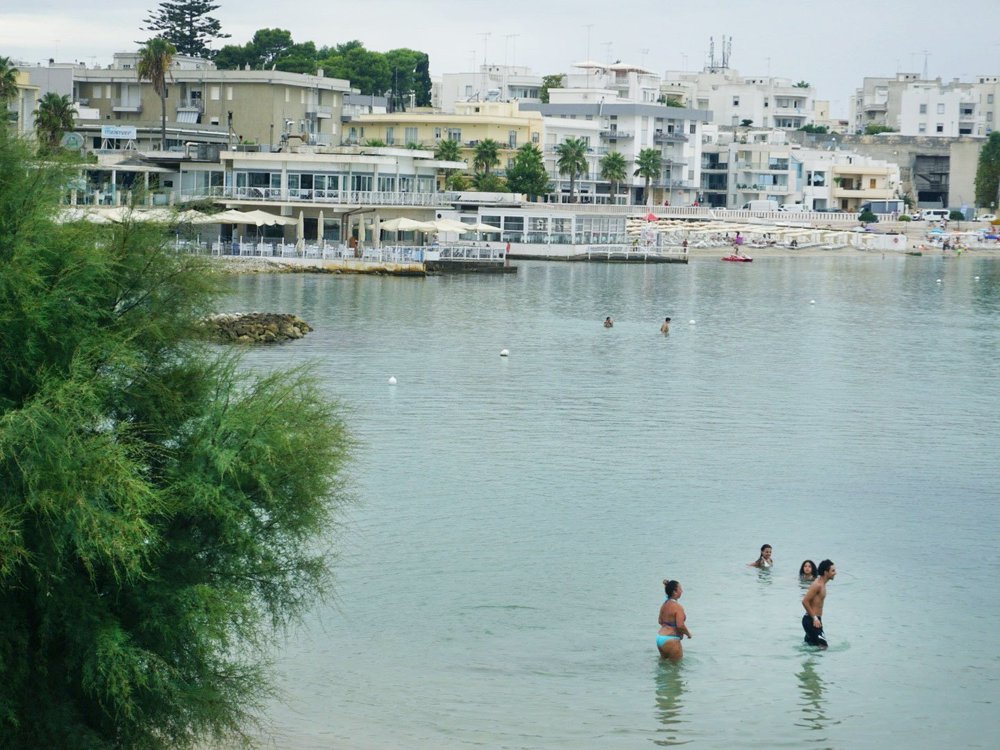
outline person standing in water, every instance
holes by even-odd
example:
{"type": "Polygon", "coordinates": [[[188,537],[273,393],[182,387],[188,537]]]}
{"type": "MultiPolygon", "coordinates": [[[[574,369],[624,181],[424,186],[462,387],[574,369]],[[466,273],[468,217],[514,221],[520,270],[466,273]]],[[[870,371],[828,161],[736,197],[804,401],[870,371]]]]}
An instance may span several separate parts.
{"type": "Polygon", "coordinates": [[[686,625],[686,614],[684,608],[677,602],[683,592],[681,584],[675,580],[663,579],[666,598],[659,611],[659,629],[656,642],[661,658],[677,661],[681,659],[684,653],[681,644],[682,637],[687,636],[690,640],[692,636],[686,625]]]}
{"type": "Polygon", "coordinates": [[[765,544],[761,547],[759,559],[747,564],[749,566],[764,569],[768,569],[772,567],[773,563],[772,556],[772,548],[770,544],[765,544]]]}
{"type": "Polygon", "coordinates": [[[817,571],[818,576],[806,592],[802,600],[806,613],[802,619],[802,625],[805,632],[804,641],[810,645],[817,646],[821,649],[826,649],[828,645],[824,634],[822,617],[826,593],[826,584],[836,576],[836,568],[832,560],[826,559],[819,564],[817,571]]]}
{"type": "Polygon", "coordinates": [[[665,334],[669,333],[669,330],[671,319],[670,317],[666,317],[660,328],[660,333],[665,334]]]}
{"type": "Polygon", "coordinates": [[[612,319],[609,315],[605,319],[603,324],[605,328],[609,328],[613,327],[614,324],[612,319]]]}
{"type": "Polygon", "coordinates": [[[817,575],[815,563],[811,560],[806,559],[801,563],[799,571],[799,577],[801,581],[814,581],[817,575]]]}

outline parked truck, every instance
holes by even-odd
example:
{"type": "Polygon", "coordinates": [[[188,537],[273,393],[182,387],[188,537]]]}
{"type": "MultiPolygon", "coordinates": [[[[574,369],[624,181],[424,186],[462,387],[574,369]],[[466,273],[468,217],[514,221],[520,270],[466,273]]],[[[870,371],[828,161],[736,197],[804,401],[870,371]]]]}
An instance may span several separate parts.
{"type": "Polygon", "coordinates": [[[779,211],[779,205],[777,201],[769,200],[752,200],[742,205],[742,210],[769,212],[775,212],[779,211]]]}

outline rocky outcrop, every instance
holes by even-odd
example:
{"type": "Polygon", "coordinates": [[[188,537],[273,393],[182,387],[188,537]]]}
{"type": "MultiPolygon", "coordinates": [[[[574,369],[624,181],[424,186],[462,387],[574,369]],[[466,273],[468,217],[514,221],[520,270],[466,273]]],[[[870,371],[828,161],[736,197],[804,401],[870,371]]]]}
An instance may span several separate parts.
{"type": "Polygon", "coordinates": [[[207,318],[203,321],[211,336],[221,341],[245,344],[278,343],[301,338],[307,333],[313,330],[306,322],[294,315],[286,314],[252,312],[248,313],[218,314],[207,318]]]}

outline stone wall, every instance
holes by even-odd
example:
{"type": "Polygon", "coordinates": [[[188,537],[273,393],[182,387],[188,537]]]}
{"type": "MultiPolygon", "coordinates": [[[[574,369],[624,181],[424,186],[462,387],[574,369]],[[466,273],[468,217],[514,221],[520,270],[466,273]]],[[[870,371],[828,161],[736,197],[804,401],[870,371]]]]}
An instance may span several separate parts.
{"type": "Polygon", "coordinates": [[[203,322],[212,337],[224,342],[246,344],[269,343],[278,343],[302,338],[305,334],[313,330],[306,322],[294,315],[286,314],[252,312],[250,313],[218,314],[207,318],[203,322]]]}

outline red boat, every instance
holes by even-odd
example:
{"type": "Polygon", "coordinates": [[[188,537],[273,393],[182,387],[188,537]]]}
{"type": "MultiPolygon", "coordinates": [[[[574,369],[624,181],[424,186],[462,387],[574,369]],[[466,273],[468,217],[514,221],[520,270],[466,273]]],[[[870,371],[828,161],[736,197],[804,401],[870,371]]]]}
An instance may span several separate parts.
{"type": "Polygon", "coordinates": [[[733,254],[731,255],[724,256],[720,259],[723,261],[734,262],[752,262],[753,258],[748,256],[738,255],[733,254]]]}

